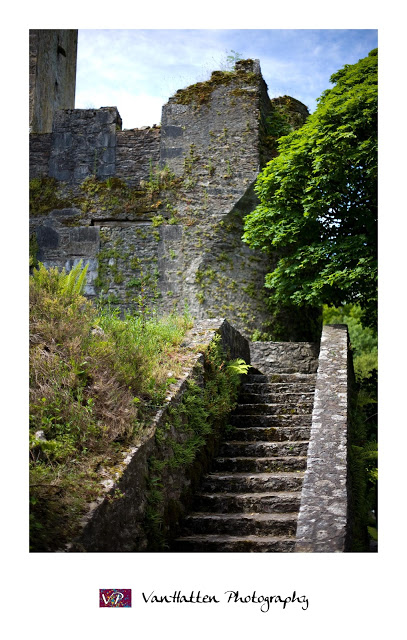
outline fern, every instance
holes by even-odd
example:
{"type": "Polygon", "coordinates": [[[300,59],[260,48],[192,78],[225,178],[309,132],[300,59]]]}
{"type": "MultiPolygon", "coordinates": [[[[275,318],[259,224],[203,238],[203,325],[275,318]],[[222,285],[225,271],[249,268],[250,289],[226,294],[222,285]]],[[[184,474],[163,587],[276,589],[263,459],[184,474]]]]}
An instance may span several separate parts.
{"type": "MultiPolygon", "coordinates": [[[[89,265],[89,263],[87,263],[80,273],[75,286],[75,290],[78,295],[83,293],[84,288],[86,283],[86,277],[89,265]]],[[[83,261],[80,261],[80,265],[81,263],[83,261]]]]}
{"type": "Polygon", "coordinates": [[[249,369],[251,368],[251,365],[247,365],[243,359],[242,358],[238,358],[228,363],[227,368],[235,373],[240,374],[247,374],[249,369]]]}
{"type": "Polygon", "coordinates": [[[80,260],[71,270],[66,276],[64,269],[61,275],[61,291],[62,295],[69,297],[73,297],[81,294],[84,288],[86,275],[88,267],[87,263],[83,269],[82,266],[82,260],[80,260]]]}
{"type": "Polygon", "coordinates": [[[69,301],[82,294],[86,281],[86,276],[88,268],[88,263],[83,268],[81,259],[71,270],[67,275],[65,269],[59,271],[57,267],[46,268],[43,263],[39,263],[38,268],[33,270],[32,279],[34,284],[44,291],[50,294],[61,296],[64,300],[69,301]]]}

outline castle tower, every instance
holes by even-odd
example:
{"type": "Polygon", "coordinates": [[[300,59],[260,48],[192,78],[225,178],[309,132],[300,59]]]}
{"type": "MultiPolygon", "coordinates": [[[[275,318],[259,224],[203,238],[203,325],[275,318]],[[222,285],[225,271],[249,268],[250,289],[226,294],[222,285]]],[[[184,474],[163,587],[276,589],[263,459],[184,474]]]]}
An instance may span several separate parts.
{"type": "Polygon", "coordinates": [[[30,57],[29,66],[29,119],[30,131],[34,133],[50,133],[52,129],[53,118],[57,108],[73,109],[75,100],[76,68],[78,30],[62,30],[40,29],[38,30],[30,30],[29,53],[30,57]]]}

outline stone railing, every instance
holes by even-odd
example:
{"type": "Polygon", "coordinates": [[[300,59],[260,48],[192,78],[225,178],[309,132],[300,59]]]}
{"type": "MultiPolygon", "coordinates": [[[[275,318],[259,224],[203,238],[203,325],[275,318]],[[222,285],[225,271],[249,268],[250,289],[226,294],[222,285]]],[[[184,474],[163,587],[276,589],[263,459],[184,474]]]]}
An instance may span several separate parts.
{"type": "Polygon", "coordinates": [[[349,400],[352,372],[347,325],[325,325],[322,333],[309,447],[308,451],[307,468],[304,479],[297,529],[296,552],[343,552],[347,550],[348,528],[348,454],[349,400]]]}

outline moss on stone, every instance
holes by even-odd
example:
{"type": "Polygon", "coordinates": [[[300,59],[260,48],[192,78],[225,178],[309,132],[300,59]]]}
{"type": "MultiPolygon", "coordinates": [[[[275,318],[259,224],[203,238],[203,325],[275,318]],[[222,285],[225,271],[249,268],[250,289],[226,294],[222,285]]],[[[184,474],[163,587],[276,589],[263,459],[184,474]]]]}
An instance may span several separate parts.
{"type": "MultiPolygon", "coordinates": [[[[179,104],[192,105],[199,107],[209,102],[213,92],[216,88],[223,86],[229,86],[234,83],[253,86],[258,82],[259,76],[253,72],[248,72],[243,69],[231,71],[214,71],[208,81],[203,82],[199,82],[184,89],[178,90],[172,100],[179,104]]],[[[253,62],[248,60],[247,62],[253,62]]]]}
{"type": "Polygon", "coordinates": [[[72,206],[72,200],[62,194],[61,185],[54,178],[48,177],[30,179],[29,188],[29,206],[30,216],[36,217],[46,215],[53,210],[66,208],[72,206]]]}

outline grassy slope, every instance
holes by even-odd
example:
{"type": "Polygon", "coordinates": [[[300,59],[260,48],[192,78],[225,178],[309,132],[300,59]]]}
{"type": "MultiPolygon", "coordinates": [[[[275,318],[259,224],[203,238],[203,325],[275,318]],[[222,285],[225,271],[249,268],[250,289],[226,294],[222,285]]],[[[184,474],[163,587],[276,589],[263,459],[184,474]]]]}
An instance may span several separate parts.
{"type": "Polygon", "coordinates": [[[76,533],[80,518],[87,506],[101,492],[100,469],[114,466],[122,449],[140,433],[146,420],[164,401],[166,390],[187,363],[187,355],[180,345],[184,334],[191,325],[188,318],[175,316],[159,319],[127,316],[122,320],[115,311],[107,310],[101,312],[81,295],[85,274],[79,267],[70,274],[59,273],[56,269],[47,270],[41,266],[30,279],[30,489],[31,549],[37,551],[52,551],[76,533]]]}

